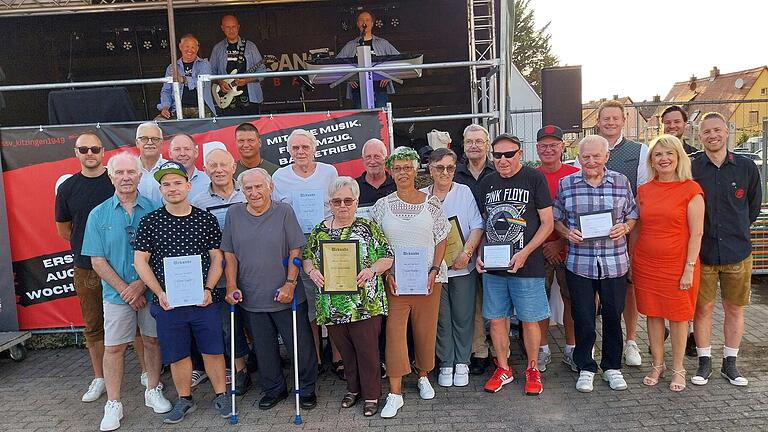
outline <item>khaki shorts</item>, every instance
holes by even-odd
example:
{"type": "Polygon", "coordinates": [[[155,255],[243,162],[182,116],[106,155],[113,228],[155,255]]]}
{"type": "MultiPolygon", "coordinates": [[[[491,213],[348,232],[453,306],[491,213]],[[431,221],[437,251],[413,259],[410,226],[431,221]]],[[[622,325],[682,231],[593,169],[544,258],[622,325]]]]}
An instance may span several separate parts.
{"type": "Polygon", "coordinates": [[[104,315],[102,305],[102,288],[101,281],[98,275],[94,270],[75,267],[74,272],[73,282],[80,305],[82,317],[85,325],[84,334],[87,346],[91,347],[94,343],[103,341],[104,337],[104,315]]]}
{"type": "Polygon", "coordinates": [[[720,286],[722,299],[731,304],[739,306],[749,305],[751,293],[752,257],[751,255],[744,260],[738,263],[723,265],[701,265],[700,284],[697,301],[700,304],[707,304],[715,301],[718,282],[720,286]]]}
{"type": "Polygon", "coordinates": [[[559,286],[561,298],[564,300],[570,301],[570,297],[565,276],[565,263],[555,266],[545,261],[545,288],[548,300],[550,297],[552,284],[555,277],[559,286]]]}
{"type": "Polygon", "coordinates": [[[128,304],[116,304],[108,302],[103,302],[104,317],[104,346],[116,346],[128,343],[133,342],[137,336],[136,330],[138,325],[142,335],[149,337],[157,337],[156,325],[155,320],[150,314],[149,303],[138,311],[134,311],[128,304]]]}

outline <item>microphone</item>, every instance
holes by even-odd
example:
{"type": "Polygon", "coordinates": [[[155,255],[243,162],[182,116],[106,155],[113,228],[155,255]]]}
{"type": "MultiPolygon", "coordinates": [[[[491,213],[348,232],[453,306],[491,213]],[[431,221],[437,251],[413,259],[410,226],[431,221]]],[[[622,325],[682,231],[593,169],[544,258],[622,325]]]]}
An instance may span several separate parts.
{"type": "Polygon", "coordinates": [[[367,28],[367,24],[364,23],[362,26],[360,33],[359,45],[364,45],[365,32],[367,28]]]}

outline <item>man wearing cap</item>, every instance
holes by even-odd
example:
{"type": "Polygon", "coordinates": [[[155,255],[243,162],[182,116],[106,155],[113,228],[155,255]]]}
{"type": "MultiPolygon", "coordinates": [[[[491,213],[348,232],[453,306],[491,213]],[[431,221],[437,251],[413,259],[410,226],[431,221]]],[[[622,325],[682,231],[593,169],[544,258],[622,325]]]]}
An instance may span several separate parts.
{"type": "Polygon", "coordinates": [[[151,300],[151,293],[137,275],[133,263],[133,244],[135,240],[135,232],[142,217],[157,209],[158,205],[136,192],[141,174],[141,163],[137,157],[129,153],[120,153],[110,158],[107,167],[110,179],[115,187],[115,194],[92,210],[88,218],[83,245],[82,254],[90,257],[94,269],[101,279],[104,315],[104,338],[105,352],[103,361],[106,387],[108,397],[100,427],[100,431],[110,431],[119,428],[123,413],[123,405],[120,400],[124,366],[124,355],[128,344],[135,339],[137,325],[141,330],[144,347],[143,353],[147,371],[147,382],[144,394],[145,405],[152,408],[155,413],[165,413],[171,410],[171,403],[163,396],[162,387],[159,383],[161,364],[155,321],[150,314],[147,302],[151,300]]]}
{"type": "Polygon", "coordinates": [[[222,254],[219,249],[221,234],[215,215],[190,205],[188,198],[191,187],[185,167],[177,162],[165,162],[155,174],[155,179],[159,182],[165,205],[141,219],[136,235],[134,265],[141,279],[154,294],[150,311],[157,324],[157,331],[163,362],[170,364],[173,379],[179,398],[172,410],[165,416],[164,423],[177,423],[182,421],[185,415],[196,408],[191,393],[192,364],[190,358],[190,345],[193,337],[204,359],[205,368],[216,394],[213,404],[216,413],[225,419],[231,415],[231,400],[226,394],[224,352],[221,319],[218,308],[210,307],[212,300],[212,291],[222,274],[222,254]],[[175,307],[170,304],[166,292],[166,266],[174,265],[173,261],[164,258],[184,258],[188,261],[200,260],[202,285],[194,288],[202,290],[202,302],[197,305],[175,307]]]}
{"type": "MultiPolygon", "coordinates": [[[[570,307],[570,300],[565,278],[565,268],[564,261],[566,256],[567,246],[566,240],[553,232],[543,244],[543,251],[545,262],[545,286],[549,297],[553,282],[556,278],[563,304],[563,318],[565,337],[565,344],[563,362],[570,367],[573,372],[578,371],[573,360],[573,352],[575,345],[575,339],[570,307]]],[[[546,125],[537,132],[537,141],[536,150],[541,163],[537,170],[543,173],[547,182],[551,197],[554,201],[560,179],[578,171],[578,168],[562,163],[562,156],[564,151],[563,132],[557,125],[546,125]]],[[[548,336],[549,318],[540,322],[541,332],[541,345],[539,349],[538,364],[539,370],[544,372],[551,361],[551,354],[548,344],[548,336]]]]}
{"type": "Polygon", "coordinates": [[[537,364],[537,355],[541,339],[539,322],[551,316],[544,285],[544,258],[541,246],[553,230],[552,202],[544,175],[534,169],[521,165],[522,150],[520,140],[515,136],[503,134],[495,138],[491,146],[496,172],[487,176],[479,184],[480,208],[485,220],[485,235],[480,247],[481,255],[476,262],[477,271],[483,273],[483,317],[490,321],[490,331],[494,349],[496,353],[496,370],[484,387],[487,392],[496,392],[513,380],[512,371],[507,358],[509,347],[508,321],[514,310],[523,327],[526,358],[524,392],[528,395],[539,395],[542,391],[541,377],[537,364]],[[503,267],[495,267],[485,270],[485,244],[508,248],[510,259],[503,267]]]}
{"type": "Polygon", "coordinates": [[[687,124],[688,116],[684,109],[679,105],[672,105],[666,108],[665,108],[661,115],[661,120],[663,128],[663,133],[672,135],[678,138],[683,143],[683,147],[686,153],[690,156],[700,151],[698,149],[687,143],[685,135],[687,124]]]}
{"type": "Polygon", "coordinates": [[[206,190],[210,184],[210,178],[206,173],[197,169],[195,165],[199,153],[198,146],[193,137],[185,133],[181,133],[173,137],[170,142],[168,153],[171,160],[183,165],[188,174],[188,178],[191,185],[191,190],[189,193],[190,200],[206,190]]]}

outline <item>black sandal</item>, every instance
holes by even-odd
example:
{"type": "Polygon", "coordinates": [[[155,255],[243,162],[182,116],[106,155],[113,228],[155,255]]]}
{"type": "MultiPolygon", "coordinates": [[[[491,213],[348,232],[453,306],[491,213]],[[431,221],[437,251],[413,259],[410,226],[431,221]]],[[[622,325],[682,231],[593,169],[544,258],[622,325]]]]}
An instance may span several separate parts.
{"type": "Polygon", "coordinates": [[[334,373],[340,380],[345,381],[346,381],[344,367],[343,361],[341,360],[340,360],[336,362],[332,362],[332,369],[334,373]]]}
{"type": "Polygon", "coordinates": [[[359,393],[355,394],[355,393],[348,392],[343,398],[341,402],[341,407],[344,408],[349,408],[355,405],[359,401],[360,395],[359,393]]]}
{"type": "Polygon", "coordinates": [[[378,401],[370,402],[372,401],[365,401],[364,403],[363,412],[364,416],[369,417],[374,416],[378,411],[378,401]]]}

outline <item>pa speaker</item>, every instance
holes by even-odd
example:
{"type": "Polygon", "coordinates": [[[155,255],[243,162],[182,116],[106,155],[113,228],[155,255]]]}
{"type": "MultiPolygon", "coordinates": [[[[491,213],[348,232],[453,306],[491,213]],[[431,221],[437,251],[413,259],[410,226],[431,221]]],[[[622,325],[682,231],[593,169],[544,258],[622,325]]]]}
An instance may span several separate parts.
{"type": "Polygon", "coordinates": [[[582,107],[581,66],[558,67],[544,68],[541,72],[542,94],[542,125],[552,124],[557,126],[566,132],[574,132],[581,131],[582,125],[582,107]]]}

